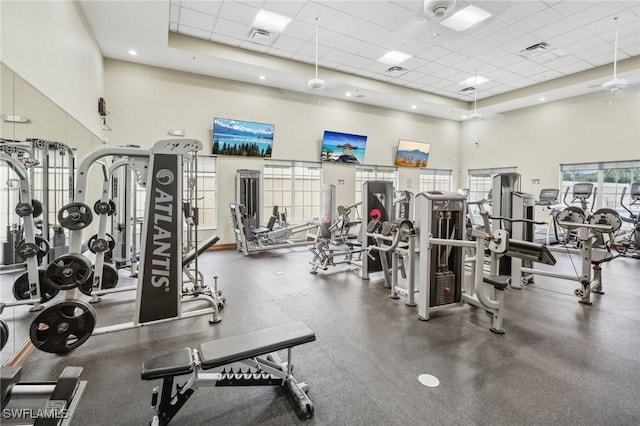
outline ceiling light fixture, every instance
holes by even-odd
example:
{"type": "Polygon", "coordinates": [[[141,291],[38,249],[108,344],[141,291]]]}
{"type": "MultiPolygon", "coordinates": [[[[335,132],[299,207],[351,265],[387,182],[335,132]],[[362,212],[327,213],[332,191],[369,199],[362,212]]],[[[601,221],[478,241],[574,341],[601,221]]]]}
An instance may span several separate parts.
{"type": "Polygon", "coordinates": [[[136,50],[130,49],[129,48],[128,53],[129,55],[133,56],[137,56],[138,54],[138,52],[136,50]]]}
{"type": "Polygon", "coordinates": [[[540,97],[539,100],[541,102],[545,101],[547,99],[544,97],[540,97]]]}
{"type": "Polygon", "coordinates": [[[470,77],[461,82],[457,83],[459,84],[468,87],[474,87],[476,86],[487,82],[491,80],[488,79],[480,76],[475,75],[475,76],[470,77]]]}
{"type": "Polygon", "coordinates": [[[411,108],[413,110],[414,110],[418,107],[416,105],[412,105],[411,108]]]}
{"type": "Polygon", "coordinates": [[[448,18],[444,19],[441,24],[456,31],[463,31],[480,22],[492,16],[492,14],[478,7],[470,5],[454,14],[448,18]]]}
{"type": "Polygon", "coordinates": [[[350,97],[351,96],[351,92],[346,92],[345,95],[346,97],[350,97]]]}
{"type": "Polygon", "coordinates": [[[281,33],[291,20],[291,18],[278,14],[261,9],[257,14],[253,22],[253,27],[265,30],[270,32],[274,32],[281,33]]]}
{"type": "Polygon", "coordinates": [[[412,57],[412,56],[402,52],[396,51],[390,51],[378,59],[378,61],[388,65],[396,65],[412,57]]]}
{"type": "Polygon", "coordinates": [[[260,75],[258,78],[261,80],[265,80],[267,78],[263,75],[260,75]]]}

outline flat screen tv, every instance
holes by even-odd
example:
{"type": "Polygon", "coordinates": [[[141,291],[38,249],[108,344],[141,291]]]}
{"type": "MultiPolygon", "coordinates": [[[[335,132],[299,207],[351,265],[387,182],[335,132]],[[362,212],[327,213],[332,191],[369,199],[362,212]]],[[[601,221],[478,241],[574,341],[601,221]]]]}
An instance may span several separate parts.
{"type": "Polygon", "coordinates": [[[427,168],[430,152],[430,143],[427,143],[411,141],[401,139],[399,141],[395,161],[395,166],[427,168]]]}
{"type": "Polygon", "coordinates": [[[212,154],[257,157],[271,157],[274,133],[274,124],[270,124],[222,118],[214,118],[213,127],[213,139],[212,154]]]}
{"type": "Polygon", "coordinates": [[[321,160],[339,163],[354,164],[363,164],[366,144],[367,136],[329,131],[324,131],[321,153],[321,160]]]}

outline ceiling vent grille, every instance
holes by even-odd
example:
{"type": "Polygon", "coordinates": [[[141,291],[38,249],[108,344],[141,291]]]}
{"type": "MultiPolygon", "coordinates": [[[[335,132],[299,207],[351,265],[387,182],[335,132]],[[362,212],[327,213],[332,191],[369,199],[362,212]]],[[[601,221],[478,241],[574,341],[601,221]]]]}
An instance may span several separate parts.
{"type": "Polygon", "coordinates": [[[526,58],[536,56],[546,52],[550,50],[550,45],[544,41],[539,43],[535,44],[525,48],[525,49],[521,50],[518,54],[526,58]]]}
{"type": "Polygon", "coordinates": [[[408,70],[405,68],[398,66],[392,66],[386,70],[386,73],[392,76],[398,76],[403,74],[407,72],[408,70]]]}
{"type": "Polygon", "coordinates": [[[476,90],[475,87],[471,86],[467,87],[466,87],[460,90],[461,93],[467,93],[474,92],[476,90]]]}
{"type": "Polygon", "coordinates": [[[259,44],[268,46],[272,45],[276,38],[273,34],[266,30],[256,28],[252,28],[250,33],[249,38],[251,42],[259,44]]]}

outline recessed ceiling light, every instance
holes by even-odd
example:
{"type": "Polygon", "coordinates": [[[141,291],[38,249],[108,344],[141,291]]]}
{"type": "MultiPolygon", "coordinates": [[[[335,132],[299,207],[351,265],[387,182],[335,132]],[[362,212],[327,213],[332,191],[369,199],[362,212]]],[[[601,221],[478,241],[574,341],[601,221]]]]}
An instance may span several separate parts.
{"type": "Polygon", "coordinates": [[[346,97],[350,97],[351,96],[351,92],[346,92],[345,95],[346,97]]]}
{"type": "Polygon", "coordinates": [[[264,80],[267,78],[263,75],[260,75],[259,78],[260,80],[264,80]]]}
{"type": "Polygon", "coordinates": [[[130,49],[128,50],[128,54],[132,56],[135,56],[139,53],[136,50],[130,49]]]}
{"type": "Polygon", "coordinates": [[[412,105],[411,108],[412,109],[414,110],[418,107],[416,105],[412,105]]]}
{"type": "Polygon", "coordinates": [[[480,8],[470,5],[454,14],[450,17],[442,21],[441,24],[456,31],[463,31],[483,20],[493,15],[492,14],[480,8]]]}
{"type": "Polygon", "coordinates": [[[257,14],[253,22],[254,27],[272,32],[282,32],[291,20],[291,18],[278,14],[261,9],[257,14]]]}
{"type": "Polygon", "coordinates": [[[390,65],[396,65],[412,57],[405,53],[397,51],[390,51],[377,60],[380,62],[390,65]]]}
{"type": "Polygon", "coordinates": [[[469,118],[468,117],[467,115],[464,115],[460,118],[465,119],[469,118]]]}
{"type": "Polygon", "coordinates": [[[458,83],[459,84],[461,85],[470,87],[471,86],[475,87],[476,86],[487,82],[491,80],[488,79],[480,76],[473,76],[468,78],[463,81],[458,83]]]}
{"type": "Polygon", "coordinates": [[[545,101],[547,99],[544,97],[540,97],[539,100],[541,102],[545,101]]]}

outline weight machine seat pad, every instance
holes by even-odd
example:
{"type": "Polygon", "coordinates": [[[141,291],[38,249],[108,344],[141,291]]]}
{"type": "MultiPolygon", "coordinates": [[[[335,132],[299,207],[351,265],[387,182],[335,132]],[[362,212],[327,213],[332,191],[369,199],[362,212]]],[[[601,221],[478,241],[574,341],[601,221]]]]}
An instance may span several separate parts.
{"type": "Polygon", "coordinates": [[[141,377],[144,380],[152,380],[172,376],[183,375],[192,373],[194,366],[192,352],[191,348],[183,348],[183,349],[148,360],[143,363],[141,377]]]}
{"type": "Polygon", "coordinates": [[[605,250],[592,250],[591,255],[591,264],[594,265],[599,265],[603,263],[605,263],[613,259],[614,255],[610,252],[605,250]]]}
{"type": "Polygon", "coordinates": [[[521,240],[509,239],[507,246],[506,256],[514,257],[533,261],[549,265],[555,265],[556,260],[545,244],[521,240]]]}
{"type": "Polygon", "coordinates": [[[248,333],[210,341],[201,344],[199,350],[201,361],[201,366],[203,370],[217,367],[285,349],[315,340],[315,334],[308,326],[301,322],[295,322],[248,333]]]}
{"type": "Polygon", "coordinates": [[[510,280],[510,276],[502,276],[498,275],[498,276],[493,275],[491,276],[483,276],[483,282],[487,283],[493,286],[497,290],[504,290],[507,286],[510,280]]]}

